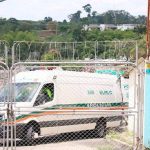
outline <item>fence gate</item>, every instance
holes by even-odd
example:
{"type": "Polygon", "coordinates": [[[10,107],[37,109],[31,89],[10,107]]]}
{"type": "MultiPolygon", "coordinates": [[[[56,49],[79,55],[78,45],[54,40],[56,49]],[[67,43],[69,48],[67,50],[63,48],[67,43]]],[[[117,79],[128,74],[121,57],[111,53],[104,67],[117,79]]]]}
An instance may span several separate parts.
{"type": "Polygon", "coordinates": [[[30,149],[34,145],[38,149],[61,149],[63,148],[76,150],[79,149],[88,149],[103,150],[107,149],[112,150],[118,150],[122,149],[124,150],[137,149],[139,146],[139,135],[138,131],[139,127],[139,119],[137,101],[138,103],[137,92],[137,84],[138,78],[136,73],[133,73],[130,77],[130,72],[136,67],[134,63],[109,61],[109,62],[94,62],[20,62],[13,65],[11,69],[11,75],[13,76],[12,85],[12,94],[14,113],[14,121],[13,125],[14,131],[14,139],[12,143],[17,150],[22,149],[30,149]]]}

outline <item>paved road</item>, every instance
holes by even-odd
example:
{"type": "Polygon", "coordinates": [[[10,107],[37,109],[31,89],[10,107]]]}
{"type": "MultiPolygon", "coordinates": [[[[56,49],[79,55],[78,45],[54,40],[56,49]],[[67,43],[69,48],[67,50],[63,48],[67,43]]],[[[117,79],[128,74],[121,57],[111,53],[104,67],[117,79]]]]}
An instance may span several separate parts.
{"type": "MultiPolygon", "coordinates": [[[[90,139],[75,141],[70,141],[57,143],[45,144],[30,146],[18,146],[17,145],[16,150],[122,150],[120,149],[125,150],[130,150],[130,148],[126,145],[122,143],[111,140],[109,140],[101,138],[102,139],[90,139]]],[[[3,150],[2,146],[0,149],[1,150],[3,150]]]]}

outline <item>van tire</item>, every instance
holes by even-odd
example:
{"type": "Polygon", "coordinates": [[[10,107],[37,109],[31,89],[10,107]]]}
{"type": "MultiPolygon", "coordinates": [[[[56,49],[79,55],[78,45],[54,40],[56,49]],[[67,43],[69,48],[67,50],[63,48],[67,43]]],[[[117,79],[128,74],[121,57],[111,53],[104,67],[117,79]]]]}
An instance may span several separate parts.
{"type": "Polygon", "coordinates": [[[95,129],[95,133],[96,137],[103,138],[106,136],[106,119],[104,118],[100,118],[96,123],[95,129]]]}
{"type": "Polygon", "coordinates": [[[25,144],[30,145],[35,145],[35,138],[37,138],[40,134],[40,127],[38,123],[34,122],[31,122],[27,124],[24,129],[24,134],[23,139],[25,142],[25,144]]]}

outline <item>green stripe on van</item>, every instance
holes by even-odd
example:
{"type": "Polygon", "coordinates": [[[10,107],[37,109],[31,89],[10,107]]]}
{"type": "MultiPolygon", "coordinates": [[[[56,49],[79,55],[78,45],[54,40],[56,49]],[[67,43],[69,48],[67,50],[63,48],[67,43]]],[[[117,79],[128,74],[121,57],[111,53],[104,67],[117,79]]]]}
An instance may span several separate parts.
{"type": "MultiPolygon", "coordinates": [[[[39,114],[45,112],[47,111],[45,110],[58,110],[62,108],[102,108],[100,107],[104,108],[115,107],[113,108],[118,107],[128,107],[128,102],[120,102],[118,103],[90,103],[74,104],[62,104],[56,105],[42,109],[44,111],[34,111],[28,114],[23,114],[19,116],[16,117],[16,120],[28,117],[29,116],[31,116],[35,114],[39,114]]],[[[5,120],[0,120],[0,122],[2,122],[5,120]]]]}
{"type": "Polygon", "coordinates": [[[29,114],[27,114],[16,117],[16,120],[24,118],[34,114],[39,114],[45,112],[47,111],[45,110],[58,110],[62,108],[101,108],[102,106],[102,108],[106,107],[104,108],[115,107],[113,108],[118,107],[123,107],[121,106],[125,107],[128,107],[128,102],[121,102],[117,103],[90,103],[74,104],[62,104],[56,105],[42,109],[44,111],[36,111],[32,112],[29,114]]]}
{"type": "Polygon", "coordinates": [[[128,102],[122,102],[124,103],[121,102],[119,103],[89,103],[75,104],[62,104],[51,106],[53,107],[46,108],[43,110],[52,110],[62,108],[68,108],[73,107],[71,108],[75,107],[74,108],[78,107],[83,108],[81,107],[85,108],[83,107],[87,108],[91,108],[93,105],[94,109],[96,107],[117,107],[121,106],[119,107],[123,106],[127,106],[128,108],[128,102]]]}

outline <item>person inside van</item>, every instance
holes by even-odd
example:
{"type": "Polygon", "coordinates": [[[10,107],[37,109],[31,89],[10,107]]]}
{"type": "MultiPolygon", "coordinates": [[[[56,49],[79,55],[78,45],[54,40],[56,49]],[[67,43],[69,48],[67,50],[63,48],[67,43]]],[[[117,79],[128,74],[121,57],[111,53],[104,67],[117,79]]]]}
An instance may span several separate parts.
{"type": "Polygon", "coordinates": [[[51,89],[48,87],[44,87],[42,90],[43,94],[44,94],[46,99],[45,102],[51,101],[53,96],[51,95],[53,94],[51,89]]]}
{"type": "Polygon", "coordinates": [[[47,84],[45,85],[44,85],[39,94],[35,102],[34,106],[36,106],[44,104],[53,100],[54,94],[54,85],[52,84],[47,84]]]}

